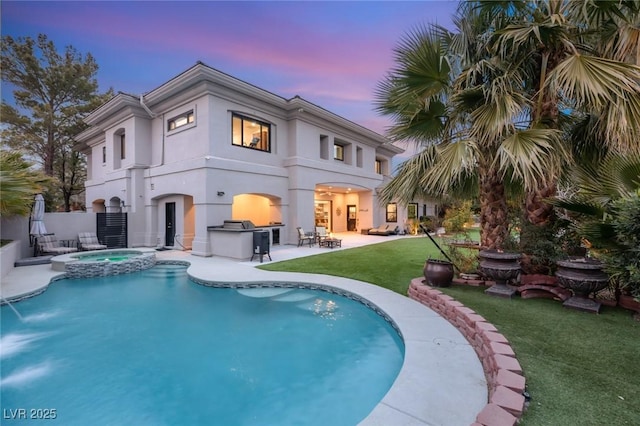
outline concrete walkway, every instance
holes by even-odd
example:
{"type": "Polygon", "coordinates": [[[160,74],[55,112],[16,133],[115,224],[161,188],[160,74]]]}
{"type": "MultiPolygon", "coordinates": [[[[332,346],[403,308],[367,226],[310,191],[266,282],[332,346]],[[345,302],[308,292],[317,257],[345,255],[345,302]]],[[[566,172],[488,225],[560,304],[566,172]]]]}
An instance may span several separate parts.
{"type": "MultiPolygon", "coordinates": [[[[394,320],[403,336],[405,345],[405,360],[398,377],[389,391],[361,425],[429,425],[466,426],[474,423],[477,415],[487,404],[488,392],[483,368],[473,348],[456,328],[432,310],[409,298],[377,286],[354,280],[324,275],[265,271],[255,268],[261,262],[241,262],[219,257],[202,258],[179,251],[157,251],[158,260],[184,260],[190,263],[188,274],[197,279],[214,282],[292,282],[318,284],[339,288],[360,295],[377,306],[394,320]]],[[[0,293],[6,300],[45,288],[52,279],[63,274],[52,270],[50,265],[38,265],[15,268],[7,275],[0,286],[0,293]]],[[[271,247],[271,257],[273,262],[378,243],[401,237],[383,237],[346,233],[335,235],[343,240],[341,248],[298,247],[288,245],[271,247]]]]}

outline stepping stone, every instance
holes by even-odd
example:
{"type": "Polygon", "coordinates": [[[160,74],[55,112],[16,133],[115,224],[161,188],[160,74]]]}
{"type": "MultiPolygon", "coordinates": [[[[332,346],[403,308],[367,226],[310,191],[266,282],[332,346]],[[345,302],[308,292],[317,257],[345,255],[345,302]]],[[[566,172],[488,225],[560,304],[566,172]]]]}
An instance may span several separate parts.
{"type": "Polygon", "coordinates": [[[297,290],[274,298],[274,300],[281,302],[300,302],[308,300],[317,297],[317,294],[314,292],[302,290],[297,290]]]}
{"type": "Polygon", "coordinates": [[[294,290],[290,288],[276,288],[267,287],[263,288],[242,288],[237,290],[238,293],[248,297],[260,298],[264,298],[277,296],[288,293],[294,290]]]}

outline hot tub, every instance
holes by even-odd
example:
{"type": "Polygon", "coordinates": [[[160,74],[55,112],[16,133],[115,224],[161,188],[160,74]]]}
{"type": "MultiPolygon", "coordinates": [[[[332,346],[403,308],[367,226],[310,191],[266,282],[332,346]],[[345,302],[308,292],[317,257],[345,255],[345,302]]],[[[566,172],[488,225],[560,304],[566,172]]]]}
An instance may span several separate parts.
{"type": "Polygon", "coordinates": [[[110,250],[104,250],[69,254],[61,256],[57,256],[52,259],[52,267],[54,270],[65,271],[68,278],[86,278],[124,274],[141,271],[153,267],[156,263],[156,256],[154,250],[146,249],[114,249],[110,250]]]}

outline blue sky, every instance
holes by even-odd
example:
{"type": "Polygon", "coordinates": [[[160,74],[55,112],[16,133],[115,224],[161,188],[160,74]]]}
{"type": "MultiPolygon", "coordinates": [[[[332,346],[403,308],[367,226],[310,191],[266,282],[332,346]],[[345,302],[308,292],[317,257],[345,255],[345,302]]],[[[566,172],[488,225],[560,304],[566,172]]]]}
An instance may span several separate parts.
{"type": "MultiPolygon", "coordinates": [[[[390,121],[374,112],[373,95],[376,86],[393,66],[393,48],[407,32],[419,25],[436,23],[449,27],[457,1],[256,1],[4,1],[0,3],[2,36],[23,37],[45,33],[60,51],[69,44],[82,53],[92,53],[100,67],[97,77],[102,92],[112,86],[114,90],[134,94],[149,92],[199,61],[285,98],[297,95],[350,120],[383,134],[390,121]]],[[[11,95],[3,90],[3,99],[11,95]]]]}

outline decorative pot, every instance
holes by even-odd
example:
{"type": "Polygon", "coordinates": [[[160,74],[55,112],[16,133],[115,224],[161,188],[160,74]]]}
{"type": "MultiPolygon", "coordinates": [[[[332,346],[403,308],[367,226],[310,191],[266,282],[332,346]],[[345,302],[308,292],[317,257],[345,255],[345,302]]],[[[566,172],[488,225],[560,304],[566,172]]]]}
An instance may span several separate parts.
{"type": "Polygon", "coordinates": [[[436,287],[447,287],[451,285],[454,275],[453,264],[447,261],[435,259],[428,259],[425,263],[423,271],[427,284],[436,287]]]}
{"type": "Polygon", "coordinates": [[[609,279],[608,274],[603,271],[604,264],[598,260],[587,258],[572,258],[572,259],[557,261],[556,263],[558,267],[556,274],[559,285],[572,291],[573,296],[564,302],[563,306],[584,311],[598,313],[600,308],[601,303],[589,298],[589,295],[602,289],[607,286],[609,279]]]}
{"type": "Polygon", "coordinates": [[[480,259],[479,268],[478,268],[481,273],[495,281],[495,284],[484,292],[490,295],[510,298],[515,294],[515,290],[506,285],[511,280],[517,278],[521,271],[520,262],[522,255],[519,253],[507,252],[503,252],[495,250],[481,250],[478,255],[480,259]]]}

